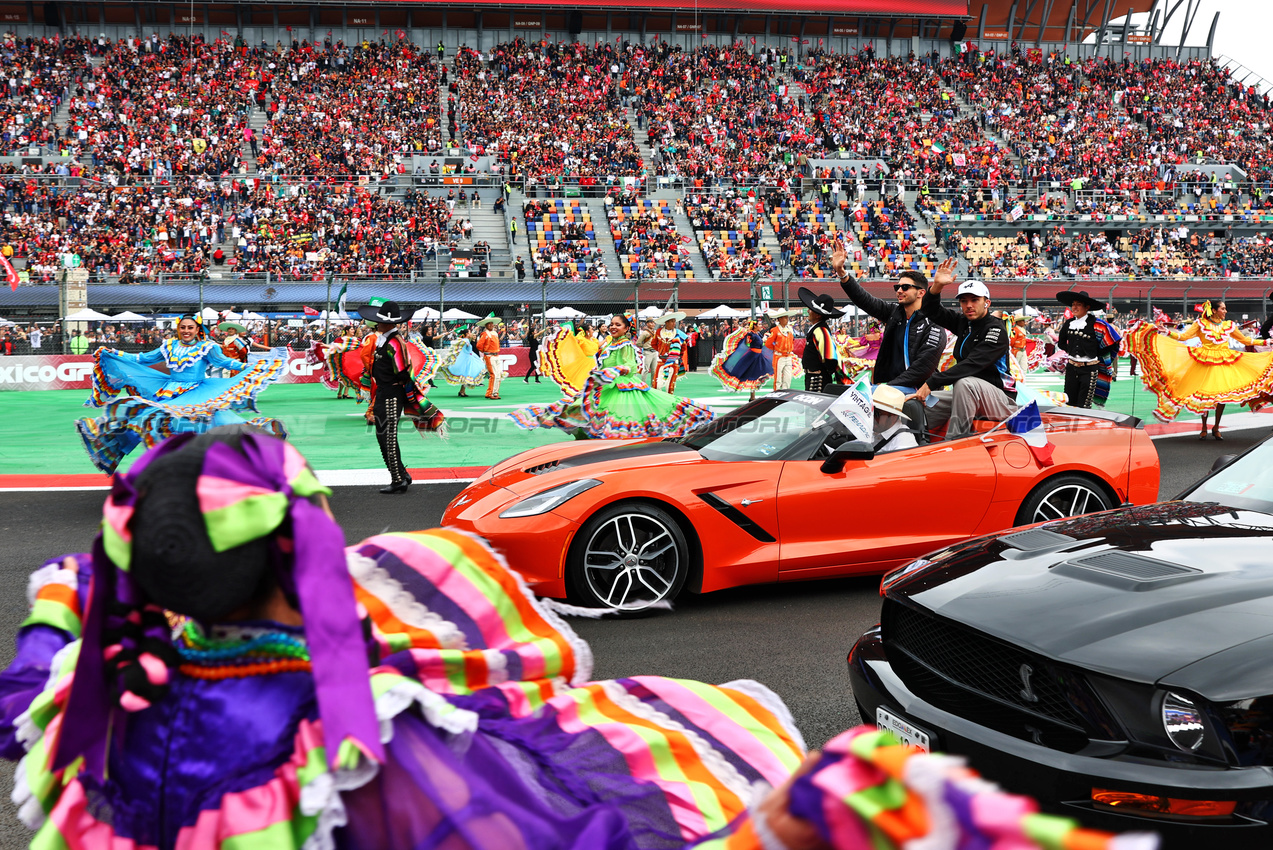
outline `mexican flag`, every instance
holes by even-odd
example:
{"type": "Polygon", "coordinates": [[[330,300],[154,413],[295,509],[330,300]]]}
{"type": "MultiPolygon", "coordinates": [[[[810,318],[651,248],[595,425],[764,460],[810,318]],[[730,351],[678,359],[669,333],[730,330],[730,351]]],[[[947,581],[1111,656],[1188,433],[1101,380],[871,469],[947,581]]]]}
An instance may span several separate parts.
{"type": "Polygon", "coordinates": [[[945,153],[945,147],[938,142],[934,141],[931,146],[931,150],[936,153],[945,153]]]}
{"type": "Polygon", "coordinates": [[[347,288],[347,280],[342,286],[338,296],[338,305],[337,312],[339,316],[346,317],[347,315],[346,310],[347,288]]]}

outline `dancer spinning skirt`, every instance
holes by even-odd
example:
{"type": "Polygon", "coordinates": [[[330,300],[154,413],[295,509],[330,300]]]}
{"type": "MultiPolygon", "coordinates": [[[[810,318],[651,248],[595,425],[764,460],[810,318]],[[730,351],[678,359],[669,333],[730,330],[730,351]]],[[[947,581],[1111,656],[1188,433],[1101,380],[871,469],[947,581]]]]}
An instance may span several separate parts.
{"type": "Polygon", "coordinates": [[[1249,338],[1231,321],[1226,320],[1226,304],[1206,302],[1197,308],[1203,315],[1184,332],[1166,331],[1164,336],[1157,326],[1145,322],[1137,326],[1128,334],[1130,351],[1139,361],[1145,386],[1156,394],[1159,402],[1153,414],[1162,421],[1172,421],[1184,408],[1203,416],[1203,437],[1206,429],[1206,417],[1213,407],[1218,411],[1213,435],[1219,440],[1219,420],[1224,404],[1250,404],[1257,406],[1273,399],[1273,352],[1252,353],[1232,349],[1230,339],[1245,345],[1256,345],[1260,341],[1249,338]],[[1197,345],[1185,344],[1191,340],[1199,340],[1197,345]]]}
{"type": "Polygon", "coordinates": [[[882,334],[876,330],[872,330],[858,339],[845,335],[846,342],[842,343],[837,342],[841,366],[846,376],[855,377],[864,372],[873,370],[880,349],[882,334]]]}
{"type": "Polygon", "coordinates": [[[710,373],[730,392],[747,391],[754,397],[756,389],[774,375],[773,354],[764,347],[763,341],[756,329],[756,321],[751,321],[725,338],[722,352],[714,358],[710,373]]]}
{"type": "Polygon", "coordinates": [[[362,401],[363,356],[359,349],[362,342],[355,334],[345,334],[330,344],[317,343],[311,348],[307,358],[307,363],[322,363],[326,367],[322,375],[322,383],[329,389],[337,392],[337,398],[349,398],[351,390],[358,403],[362,401]]]}
{"type": "MultiPolygon", "coordinates": [[[[1039,815],[1032,801],[1002,795],[955,759],[899,746],[888,734],[859,727],[831,741],[821,762],[804,757],[805,743],[780,697],[754,680],[717,685],[650,675],[594,681],[592,649],[560,617],[563,607],[535,596],[484,542],[449,529],[375,536],[349,548],[325,501],[329,494],[294,447],[265,435],[221,432],[177,437],[151,451],[114,483],[92,553],[52,558],[31,577],[32,610],[17,635],[17,657],[0,678],[0,754],[18,762],[13,798],[36,847],[220,850],[453,847],[471,850],[725,850],[829,846],[841,850],[927,846],[1031,850],[1046,835],[1048,847],[1120,850],[1107,835],[1077,832],[1073,821],[1039,815]]],[[[1150,850],[1143,837],[1124,847],[1150,850]]]]}
{"type": "Polygon", "coordinates": [[[84,406],[105,408],[103,416],[78,420],[76,426],[94,466],[110,475],[139,443],[149,448],[172,434],[204,431],[217,426],[249,422],[284,437],[287,430],[278,420],[257,416],[246,419],[240,412],[257,413],[256,395],[286,373],[286,358],[261,359],[251,366],[226,356],[218,343],[203,338],[201,323],[193,315],[179,319],[176,339],[166,340],[159,348],[138,355],[104,348],[95,352],[91,395],[84,406]],[[211,369],[222,369],[235,374],[228,378],[210,377],[211,369]],[[167,373],[150,367],[162,363],[167,373]]]}
{"type": "Polygon", "coordinates": [[[577,438],[639,438],[681,436],[714,419],[715,415],[711,409],[689,400],[652,388],[642,380],[640,352],[630,338],[630,323],[626,316],[616,315],[610,322],[610,335],[598,352],[600,362],[578,394],[548,405],[530,405],[513,411],[509,416],[522,428],[551,427],[574,431],[577,438]]]}
{"type": "Polygon", "coordinates": [[[595,354],[589,355],[585,350],[578,336],[570,331],[569,327],[559,327],[552,336],[542,342],[539,354],[539,371],[557,384],[564,395],[573,396],[581,391],[598,363],[595,354]]]}
{"type": "Polygon", "coordinates": [[[472,329],[466,327],[452,344],[443,358],[437,374],[448,384],[460,387],[459,396],[466,396],[467,388],[481,385],[487,378],[484,360],[476,352],[473,342],[472,329]]]}

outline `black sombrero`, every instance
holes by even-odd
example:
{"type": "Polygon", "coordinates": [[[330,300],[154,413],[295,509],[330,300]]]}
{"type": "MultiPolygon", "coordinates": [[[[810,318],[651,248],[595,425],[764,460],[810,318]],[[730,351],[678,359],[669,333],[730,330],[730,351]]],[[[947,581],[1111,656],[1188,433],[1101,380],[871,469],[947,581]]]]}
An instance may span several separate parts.
{"type": "Polygon", "coordinates": [[[363,319],[377,323],[398,324],[404,322],[407,318],[404,312],[395,301],[386,301],[378,305],[369,304],[358,307],[358,313],[363,319]]]}
{"type": "Polygon", "coordinates": [[[837,309],[833,297],[826,294],[816,294],[807,288],[801,287],[797,294],[802,303],[809,309],[821,316],[829,318],[838,318],[844,316],[844,311],[837,309]]]}
{"type": "Polygon", "coordinates": [[[1090,310],[1101,310],[1105,308],[1105,304],[1092,297],[1085,291],[1064,291],[1058,293],[1056,297],[1059,303],[1065,306],[1070,306],[1076,302],[1084,304],[1090,310]]]}

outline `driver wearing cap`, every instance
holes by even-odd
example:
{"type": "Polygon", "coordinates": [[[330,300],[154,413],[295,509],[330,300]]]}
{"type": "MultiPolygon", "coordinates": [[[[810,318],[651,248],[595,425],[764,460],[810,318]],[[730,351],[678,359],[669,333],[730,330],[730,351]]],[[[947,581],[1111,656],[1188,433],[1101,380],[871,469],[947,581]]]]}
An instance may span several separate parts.
{"type": "Polygon", "coordinates": [[[933,321],[956,334],[954,350],[955,364],[948,369],[934,373],[914,396],[929,405],[927,420],[929,427],[935,429],[947,423],[947,439],[956,439],[973,434],[973,421],[980,418],[1005,419],[1015,411],[1016,385],[1008,370],[1009,337],[1003,322],[990,313],[990,292],[983,282],[969,279],[958,286],[959,312],[942,306],[940,295],[945,286],[954,284],[955,259],[949,258],[939,264],[921,310],[933,321]]]}

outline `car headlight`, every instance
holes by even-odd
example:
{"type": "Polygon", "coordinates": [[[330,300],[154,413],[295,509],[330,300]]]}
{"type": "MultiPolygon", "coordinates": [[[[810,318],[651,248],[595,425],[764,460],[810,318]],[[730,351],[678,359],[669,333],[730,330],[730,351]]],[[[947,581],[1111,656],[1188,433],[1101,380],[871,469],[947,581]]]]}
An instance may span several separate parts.
{"type": "Polygon", "coordinates": [[[1188,698],[1174,692],[1167,692],[1162,702],[1162,721],[1168,737],[1178,748],[1187,752],[1193,752],[1199,749],[1205,740],[1206,732],[1202,711],[1188,698]]]}
{"type": "Polygon", "coordinates": [[[919,558],[906,565],[886,574],[881,580],[880,595],[884,596],[891,588],[906,578],[934,564],[934,560],[919,558]]]}
{"type": "Polygon", "coordinates": [[[554,487],[527,497],[517,502],[499,514],[500,518],[518,518],[539,515],[555,509],[570,499],[601,484],[602,481],[594,479],[583,479],[554,487]]]}

